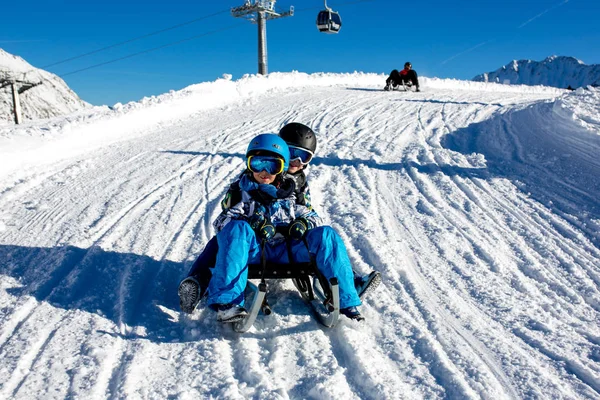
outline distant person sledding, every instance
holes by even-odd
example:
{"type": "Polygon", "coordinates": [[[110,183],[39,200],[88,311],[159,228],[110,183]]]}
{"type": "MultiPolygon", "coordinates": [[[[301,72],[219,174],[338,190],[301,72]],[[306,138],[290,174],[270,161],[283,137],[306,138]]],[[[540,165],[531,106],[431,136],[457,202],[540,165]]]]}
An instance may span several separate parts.
{"type": "Polygon", "coordinates": [[[406,91],[412,87],[415,87],[415,92],[420,92],[418,78],[416,71],[412,70],[412,64],[409,62],[405,62],[403,70],[399,72],[398,70],[394,69],[390,74],[386,81],[386,85],[384,88],[385,91],[396,90],[402,88],[406,91]]]}

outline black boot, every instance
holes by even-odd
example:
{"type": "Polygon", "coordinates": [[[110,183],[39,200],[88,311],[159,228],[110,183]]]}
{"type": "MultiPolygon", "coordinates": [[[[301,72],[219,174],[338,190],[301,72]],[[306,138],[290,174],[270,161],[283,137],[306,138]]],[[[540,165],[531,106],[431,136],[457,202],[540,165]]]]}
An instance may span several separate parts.
{"type": "Polygon", "coordinates": [[[179,286],[178,293],[180,300],[180,307],[183,312],[189,314],[193,313],[201,298],[200,290],[200,286],[195,278],[191,277],[188,277],[182,281],[179,286]]]}

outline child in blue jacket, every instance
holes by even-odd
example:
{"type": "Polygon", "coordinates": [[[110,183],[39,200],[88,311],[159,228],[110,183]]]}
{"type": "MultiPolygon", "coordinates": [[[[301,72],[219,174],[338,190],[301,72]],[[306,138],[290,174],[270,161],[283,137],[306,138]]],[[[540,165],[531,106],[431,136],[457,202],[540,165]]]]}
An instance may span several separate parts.
{"type": "MultiPolygon", "coordinates": [[[[311,208],[310,194],[305,169],[312,159],[316,151],[317,141],[315,133],[308,126],[295,122],[284,125],[279,132],[279,136],[286,141],[290,150],[290,165],[283,178],[293,180],[295,184],[295,194],[297,203],[311,208]]],[[[187,276],[180,284],[178,292],[180,299],[180,305],[183,312],[192,313],[201,299],[205,296],[212,275],[211,270],[215,265],[218,248],[216,236],[209,241],[204,249],[192,266],[187,276]]],[[[361,299],[376,288],[381,283],[381,274],[373,270],[370,274],[362,276],[354,272],[354,284],[361,299]]],[[[238,180],[231,185],[221,204],[224,211],[239,201],[241,193],[238,180]]]]}
{"type": "Polygon", "coordinates": [[[240,201],[223,211],[214,222],[218,247],[215,266],[208,287],[208,305],[218,311],[217,319],[221,322],[234,322],[244,318],[247,314],[244,308],[244,291],[247,281],[247,264],[260,263],[262,241],[265,245],[267,261],[278,263],[289,262],[286,239],[291,239],[291,251],[296,262],[308,262],[311,258],[308,252],[312,254],[321,273],[328,279],[336,277],[339,283],[340,299],[340,312],[350,318],[362,319],[357,309],[361,302],[355,289],[352,268],[343,241],[331,227],[322,225],[322,221],[314,210],[296,202],[294,180],[282,178],[289,165],[289,148],[284,140],[273,134],[262,134],[253,139],[249,144],[246,155],[248,168],[239,181],[240,201]]]}

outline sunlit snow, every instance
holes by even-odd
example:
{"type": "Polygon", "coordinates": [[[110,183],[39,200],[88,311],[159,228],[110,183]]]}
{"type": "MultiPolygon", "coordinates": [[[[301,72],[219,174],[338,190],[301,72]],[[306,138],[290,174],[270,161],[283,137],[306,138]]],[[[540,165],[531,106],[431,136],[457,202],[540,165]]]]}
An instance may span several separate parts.
{"type": "Polygon", "coordinates": [[[600,90],[565,91],[541,86],[522,86],[422,78],[422,93],[382,92],[386,76],[375,74],[306,74],[294,72],[233,79],[229,76],[137,102],[89,109],[52,119],[0,127],[0,398],[265,399],[442,399],[599,398],[600,390],[600,90]],[[344,318],[331,330],[318,324],[290,281],[269,281],[270,316],[260,315],[251,331],[241,335],[217,323],[215,314],[201,305],[193,316],[180,315],[176,287],[213,233],[212,223],[227,185],[241,172],[247,141],[258,133],[274,132],[292,120],[308,124],[317,132],[320,147],[308,173],[316,210],[342,235],[355,269],[364,274],[375,268],[383,274],[383,284],[360,307],[367,321],[358,324],[344,318]]]}

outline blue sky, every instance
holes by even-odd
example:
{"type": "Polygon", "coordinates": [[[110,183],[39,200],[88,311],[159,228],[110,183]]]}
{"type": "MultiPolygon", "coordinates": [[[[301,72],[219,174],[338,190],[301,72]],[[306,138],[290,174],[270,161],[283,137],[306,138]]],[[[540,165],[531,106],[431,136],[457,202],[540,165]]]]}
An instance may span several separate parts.
{"type": "MultiPolygon", "coordinates": [[[[376,0],[359,2],[355,0],[328,1],[329,6],[341,14],[343,25],[339,35],[320,34],[315,25],[316,16],[325,3],[317,0],[278,0],[275,6],[282,11],[295,6],[295,16],[267,22],[269,72],[350,72],[357,71],[386,73],[410,60],[419,75],[430,77],[469,79],[480,73],[492,71],[515,59],[541,60],[551,55],[573,56],[589,64],[600,64],[600,27],[600,0],[465,0],[458,2],[443,0],[427,0],[408,2],[376,0]]],[[[198,82],[211,81],[227,73],[238,79],[244,74],[257,72],[257,26],[246,21],[231,17],[227,11],[232,7],[243,5],[243,0],[201,1],[106,0],[94,3],[70,0],[54,2],[31,0],[23,8],[22,1],[3,4],[3,20],[0,26],[0,48],[22,57],[33,65],[60,75],[196,36],[204,35],[191,40],[92,69],[64,76],[64,80],[83,99],[96,105],[130,101],[179,89],[198,82]],[[215,16],[63,64],[46,67],[50,64],[219,12],[215,16]]]]}

